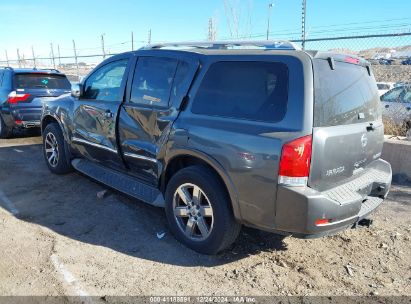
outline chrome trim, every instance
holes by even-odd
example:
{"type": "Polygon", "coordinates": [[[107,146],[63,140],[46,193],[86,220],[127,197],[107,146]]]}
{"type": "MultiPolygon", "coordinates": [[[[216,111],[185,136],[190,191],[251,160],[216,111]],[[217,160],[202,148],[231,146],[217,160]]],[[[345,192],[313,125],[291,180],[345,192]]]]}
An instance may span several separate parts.
{"type": "Polygon", "coordinates": [[[125,156],[138,159],[149,161],[155,163],[157,163],[157,160],[153,158],[148,157],[141,155],[136,154],[127,152],[124,152],[124,156],[125,156]]]}
{"type": "Polygon", "coordinates": [[[72,137],[72,141],[75,142],[85,144],[99,148],[106,150],[113,153],[117,153],[117,150],[100,144],[95,143],[82,139],[76,137],[72,137]]]}

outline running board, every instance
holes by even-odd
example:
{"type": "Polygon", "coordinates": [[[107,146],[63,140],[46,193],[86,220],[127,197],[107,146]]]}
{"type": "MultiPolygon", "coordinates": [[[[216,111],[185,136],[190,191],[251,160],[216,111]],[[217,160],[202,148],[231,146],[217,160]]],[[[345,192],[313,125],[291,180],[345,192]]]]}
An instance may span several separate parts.
{"type": "Polygon", "coordinates": [[[105,185],[146,203],[159,207],[165,207],[164,195],[157,189],[151,186],[145,184],[136,179],[125,174],[111,169],[106,168],[100,165],[84,159],[73,159],[71,163],[74,168],[80,172],[92,178],[105,185]]]}

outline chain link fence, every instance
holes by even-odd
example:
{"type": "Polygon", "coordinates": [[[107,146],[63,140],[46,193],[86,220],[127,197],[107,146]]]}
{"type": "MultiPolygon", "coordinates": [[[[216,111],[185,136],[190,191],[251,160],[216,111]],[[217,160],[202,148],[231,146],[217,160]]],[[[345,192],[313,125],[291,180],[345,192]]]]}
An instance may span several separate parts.
{"type": "MultiPolygon", "coordinates": [[[[383,82],[411,82],[411,31],[408,32],[374,35],[364,35],[350,36],[330,37],[306,39],[305,44],[305,49],[310,50],[333,51],[360,56],[372,62],[374,74],[377,80],[383,82]]],[[[90,49],[93,53],[84,53],[88,50],[82,50],[81,53],[77,52],[76,56],[59,56],[60,49],[56,56],[27,58],[18,54],[19,59],[0,58],[0,66],[7,66],[29,68],[35,67],[42,68],[55,68],[67,74],[71,81],[77,81],[86,75],[99,63],[105,58],[122,52],[129,51],[134,47],[128,42],[119,44],[109,52],[105,54],[96,52],[96,48],[90,49]]],[[[301,45],[302,40],[291,40],[296,43],[301,45]]],[[[75,48],[72,53],[76,53],[75,48]]],[[[66,55],[69,50],[65,50],[66,55]]]]}

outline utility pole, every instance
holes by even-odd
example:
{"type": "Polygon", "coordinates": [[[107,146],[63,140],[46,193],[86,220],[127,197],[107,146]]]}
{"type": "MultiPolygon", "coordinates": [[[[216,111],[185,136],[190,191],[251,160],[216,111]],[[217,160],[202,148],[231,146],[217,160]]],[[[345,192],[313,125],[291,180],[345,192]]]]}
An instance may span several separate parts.
{"type": "Polygon", "coordinates": [[[101,37],[101,43],[102,47],[103,59],[105,59],[106,55],[105,50],[104,39],[104,35],[106,34],[102,34],[101,37]]]}
{"type": "Polygon", "coordinates": [[[72,41],[73,43],[73,49],[74,53],[75,61],[77,72],[78,80],[80,80],[79,69],[78,61],[77,56],[76,45],[74,40],[72,41]]]}
{"type": "Polygon", "coordinates": [[[53,68],[56,69],[55,63],[54,50],[53,45],[54,44],[50,43],[51,50],[51,54],[52,60],[53,68]]]}
{"type": "Polygon", "coordinates": [[[209,18],[208,25],[208,41],[212,41],[213,40],[212,37],[212,26],[213,28],[212,22],[212,18],[209,18]]]}
{"type": "Polygon", "coordinates": [[[134,50],[134,35],[132,30],[131,35],[131,48],[133,52],[134,50]]]}
{"type": "Polygon", "coordinates": [[[59,64],[59,68],[61,65],[61,57],[59,43],[58,46],[58,54],[59,64]]]}
{"type": "Polygon", "coordinates": [[[301,36],[302,43],[302,47],[303,51],[305,49],[306,31],[305,27],[306,23],[306,0],[302,0],[302,38],[301,36]]]}
{"type": "Polygon", "coordinates": [[[18,63],[18,67],[21,68],[21,61],[20,56],[19,49],[17,49],[17,53],[18,63]]]}
{"type": "Polygon", "coordinates": [[[208,27],[208,40],[211,41],[215,41],[216,39],[216,26],[215,22],[213,18],[209,18],[208,27]]]}
{"type": "Polygon", "coordinates": [[[7,63],[7,66],[10,66],[8,56],[7,50],[5,50],[5,54],[7,63]]]}
{"type": "Polygon", "coordinates": [[[268,14],[267,25],[266,40],[269,40],[270,24],[271,12],[272,6],[273,8],[273,3],[269,3],[268,8],[268,14]]]}
{"type": "Polygon", "coordinates": [[[34,48],[32,45],[32,51],[33,65],[35,69],[36,67],[36,60],[35,55],[34,48]]]}
{"type": "Polygon", "coordinates": [[[148,43],[150,46],[151,42],[151,35],[152,37],[151,29],[149,29],[148,36],[148,43]]]}

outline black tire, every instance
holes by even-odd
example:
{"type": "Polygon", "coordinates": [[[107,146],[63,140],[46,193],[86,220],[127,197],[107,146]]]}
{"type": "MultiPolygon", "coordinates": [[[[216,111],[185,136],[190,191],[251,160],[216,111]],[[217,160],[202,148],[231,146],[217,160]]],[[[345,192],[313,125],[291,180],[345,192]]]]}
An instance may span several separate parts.
{"type": "Polygon", "coordinates": [[[6,126],[3,119],[0,114],[0,138],[7,139],[5,138],[10,138],[12,135],[12,128],[6,126]]]}
{"type": "MultiPolygon", "coordinates": [[[[241,229],[241,225],[235,220],[230,204],[231,202],[226,190],[214,172],[205,166],[190,166],[179,171],[172,177],[167,186],[165,198],[166,198],[166,207],[165,209],[170,229],[176,239],[188,247],[202,254],[215,254],[231,245],[236,239],[241,229]],[[191,238],[184,233],[184,222],[189,217],[193,220],[193,215],[188,210],[191,208],[183,204],[183,200],[178,197],[176,200],[180,202],[180,208],[186,208],[187,215],[178,217],[174,215],[174,208],[176,203],[174,201],[177,190],[185,185],[190,185],[199,187],[201,191],[202,204],[206,201],[205,206],[211,205],[211,210],[212,214],[211,218],[207,218],[207,223],[211,223],[208,235],[205,239],[201,239],[203,234],[197,224],[195,229],[200,235],[200,239],[191,238]]],[[[198,215],[198,221],[203,216],[204,221],[207,215],[198,215]]],[[[197,223],[197,217],[195,217],[195,223],[197,223]]]]}
{"type": "Polygon", "coordinates": [[[59,174],[65,174],[71,172],[73,169],[68,158],[66,154],[66,143],[60,127],[57,123],[50,123],[45,127],[43,134],[43,154],[45,158],[46,163],[49,169],[52,173],[59,174]],[[51,154],[57,152],[57,157],[53,159],[51,158],[51,154]],[[54,143],[53,137],[56,141],[54,143]],[[53,150],[51,153],[50,149],[53,150]],[[52,143],[54,145],[49,145],[52,143]]]}

